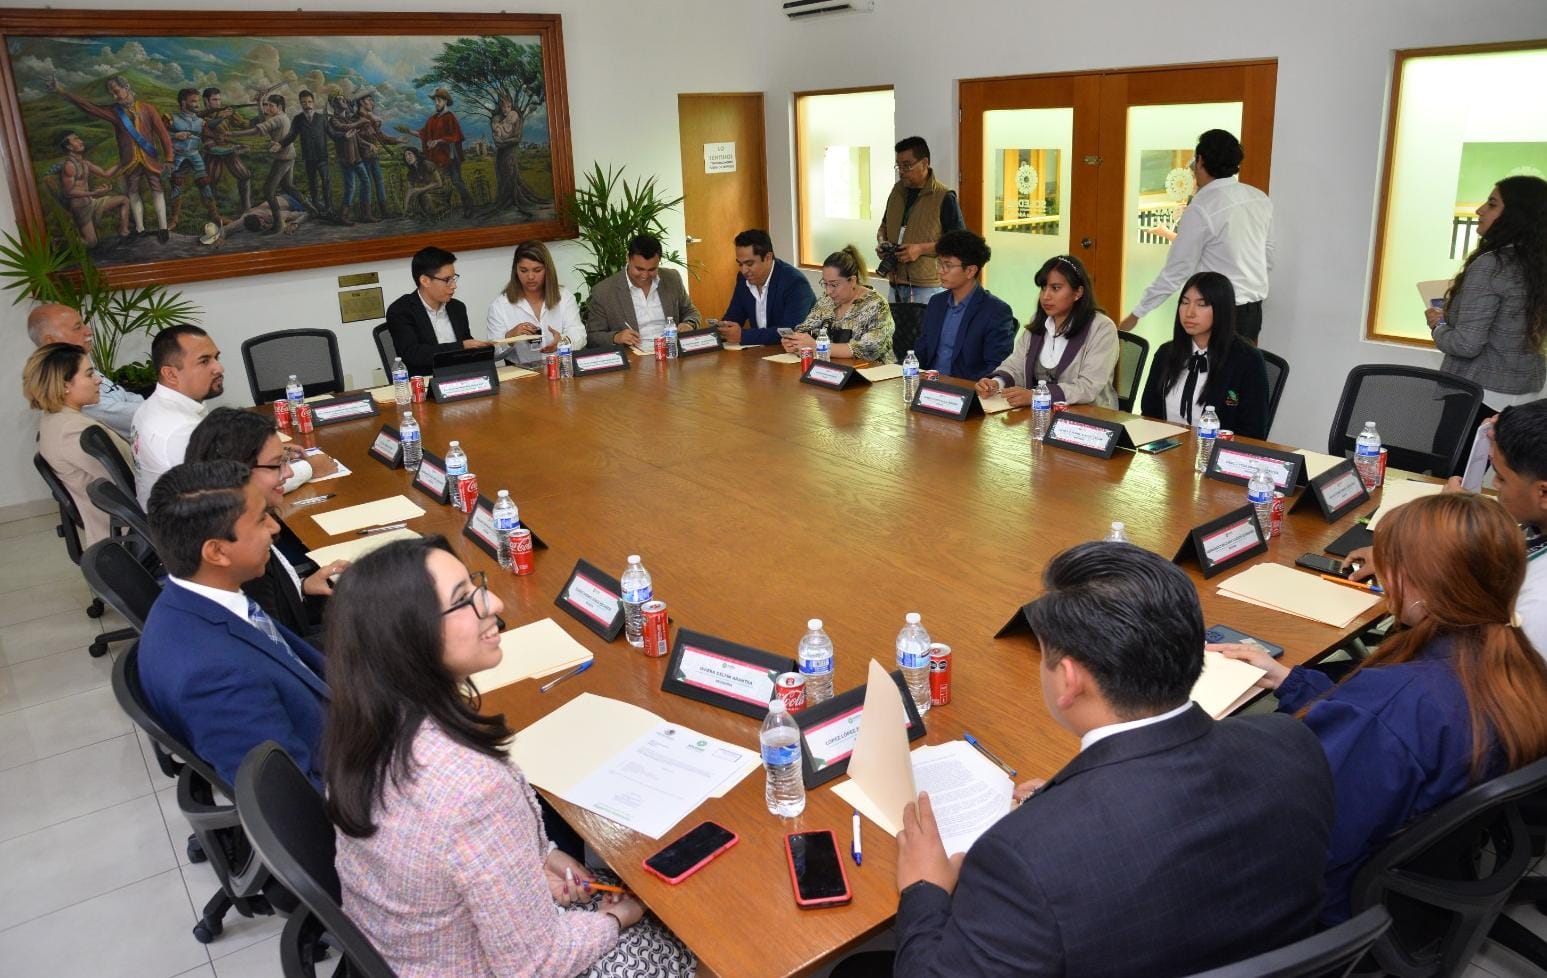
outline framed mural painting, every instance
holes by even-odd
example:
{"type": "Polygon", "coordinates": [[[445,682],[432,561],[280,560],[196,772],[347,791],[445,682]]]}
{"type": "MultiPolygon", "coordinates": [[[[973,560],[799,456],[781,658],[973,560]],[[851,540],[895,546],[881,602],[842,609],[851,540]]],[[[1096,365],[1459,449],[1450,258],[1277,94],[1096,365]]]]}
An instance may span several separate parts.
{"type": "Polygon", "coordinates": [[[210,18],[187,11],[0,10],[0,122],[18,225],[56,237],[79,236],[115,285],[181,282],[407,256],[430,241],[454,251],[510,245],[524,238],[556,239],[576,234],[558,206],[575,189],[560,16],[556,15],[226,12],[210,18]]]}

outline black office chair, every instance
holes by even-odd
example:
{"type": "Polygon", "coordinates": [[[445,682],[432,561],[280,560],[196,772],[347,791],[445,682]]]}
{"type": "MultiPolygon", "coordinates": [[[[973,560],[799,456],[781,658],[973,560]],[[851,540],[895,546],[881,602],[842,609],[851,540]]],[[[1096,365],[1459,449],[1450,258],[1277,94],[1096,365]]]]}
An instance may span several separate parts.
{"type": "Polygon", "coordinates": [[[1135,333],[1119,331],[1120,349],[1115,380],[1119,410],[1132,413],[1139,398],[1138,385],[1143,373],[1149,354],[1149,342],[1135,333]]]}
{"type": "Polygon", "coordinates": [[[391,383],[393,363],[397,355],[387,322],[383,322],[372,329],[373,340],[382,364],[383,372],[387,382],[391,383]]]}
{"type": "Polygon", "coordinates": [[[923,331],[923,326],[926,303],[889,303],[893,322],[893,351],[896,361],[900,363],[905,359],[908,351],[916,348],[923,331]]]}
{"type": "MultiPolygon", "coordinates": [[[[60,520],[55,533],[64,540],[68,556],[77,566],[81,566],[84,555],[80,533],[84,527],[83,520],[72,496],[45,459],[39,454],[34,454],[34,465],[48,487],[58,507],[60,520]]],[[[87,649],[92,658],[100,658],[106,654],[110,643],[134,638],[138,633],[133,629],[118,629],[100,633],[87,649]]],[[[101,617],[105,610],[104,599],[94,590],[92,600],[86,610],[88,617],[95,619],[101,617]]]]}
{"type": "Polygon", "coordinates": [[[137,641],[115,663],[111,685],[119,705],[166,756],[157,753],[163,770],[177,777],[178,805],[194,832],[188,844],[188,856],[193,863],[208,860],[220,881],[220,889],[206,904],[192,934],[198,942],[208,944],[223,931],[224,916],[234,907],[244,918],[274,913],[268,894],[283,902],[273,888],[270,875],[247,841],[234,805],[225,799],[232,797],[232,788],[205,762],[163,727],[151,711],[139,682],[137,641]]]}
{"type": "Polygon", "coordinates": [[[79,441],[82,450],[102,464],[112,480],[121,490],[131,498],[135,498],[136,490],[135,477],[131,466],[127,463],[112,442],[112,438],[105,429],[97,425],[89,425],[82,430],[79,441]]]}
{"type": "Polygon", "coordinates": [[[1239,962],[1195,974],[1190,978],[1345,978],[1391,925],[1391,918],[1383,907],[1374,906],[1339,925],[1286,946],[1239,962]]]}
{"type": "Polygon", "coordinates": [[[281,960],[285,978],[313,978],[307,962],[308,944],[319,933],[326,933],[330,944],[343,954],[345,973],[362,978],[396,978],[395,973],[341,907],[341,886],[335,868],[335,835],[320,794],[280,746],[271,741],[252,748],[240,766],[236,781],[237,810],[251,844],[276,878],[305,907],[291,915],[281,940],[281,960]]]}
{"type": "Polygon", "coordinates": [[[1275,354],[1258,348],[1264,360],[1268,381],[1268,407],[1267,430],[1270,433],[1290,370],[1287,360],[1275,354]]]}
{"type": "Polygon", "coordinates": [[[241,353],[255,404],[266,404],[285,397],[288,377],[295,374],[303,386],[306,396],[343,392],[344,378],[336,334],[330,329],[288,329],[260,335],[242,342],[241,353]]]}
{"type": "Polygon", "coordinates": [[[1446,478],[1454,473],[1468,449],[1482,409],[1482,388],[1471,381],[1433,369],[1390,364],[1357,365],[1349,373],[1329,432],[1328,455],[1350,456],[1365,422],[1375,421],[1391,467],[1446,478]]]}
{"type": "Polygon", "coordinates": [[[1356,912],[1381,904],[1392,915],[1392,927],[1372,946],[1374,961],[1387,974],[1409,978],[1459,975],[1477,952],[1533,860],[1531,833],[1522,814],[1525,801],[1547,788],[1547,759],[1542,759],[1473,788],[1404,828],[1361,868],[1351,887],[1351,908],[1356,912]]]}
{"type": "Polygon", "coordinates": [[[155,551],[154,542],[147,517],[132,493],[126,493],[115,483],[105,479],[95,479],[87,487],[88,497],[97,508],[108,514],[114,538],[123,542],[152,576],[160,576],[164,571],[162,563],[155,551]]]}
{"type": "Polygon", "coordinates": [[[86,550],[81,560],[81,569],[90,587],[131,624],[132,631],[128,638],[142,633],[151,607],[162,591],[161,584],[126,547],[124,541],[111,538],[99,541],[86,550]]]}

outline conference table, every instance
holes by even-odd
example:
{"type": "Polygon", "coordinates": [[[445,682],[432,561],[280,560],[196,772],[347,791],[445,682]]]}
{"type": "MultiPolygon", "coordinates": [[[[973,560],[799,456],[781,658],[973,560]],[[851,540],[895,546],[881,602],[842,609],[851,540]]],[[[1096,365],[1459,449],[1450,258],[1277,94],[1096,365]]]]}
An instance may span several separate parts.
{"type": "MultiPolygon", "coordinates": [[[[307,515],[403,493],[428,510],[408,527],[446,535],[471,569],[485,571],[511,628],[549,616],[596,656],[592,668],[543,694],[528,680],[484,695],[483,706],[519,730],[585,691],[634,703],[703,734],[756,750],[759,721],[661,690],[666,659],[647,658],[620,637],[609,645],[554,604],[578,558],[620,576],[629,554],[640,554],[677,629],[683,627],[792,658],[808,618],[821,618],[836,647],[835,692],[862,686],[871,657],[893,670],[895,638],[907,612],[918,611],[932,638],[953,648],[952,702],[926,714],[927,736],[913,745],[944,743],[969,731],[1018,771],[1017,780],[1049,777],[1077,753],[1078,740],[1050,719],[1041,701],[1038,646],[1030,636],[993,637],[1036,594],[1046,560],[1071,545],[1105,537],[1113,520],[1124,522],[1131,542],[1170,557],[1193,528],[1245,504],[1245,488],[1197,475],[1192,436],[1178,449],[1155,455],[1119,451],[1109,461],[1034,442],[1029,409],[957,421],[907,411],[900,379],[838,392],[800,383],[800,366],[764,361],[775,347],[708,352],[677,360],[631,357],[630,370],[558,381],[534,374],[501,383],[496,397],[414,405],[426,448],[442,456],[450,439],[460,440],[484,496],[508,488],[526,524],[545,542],[531,575],[513,576],[462,535],[465,516],[410,487],[411,473],[387,469],[366,453],[382,423],[397,423],[395,406],[382,405],[382,416],[335,424],[295,438],[341,459],[354,474],[300,489],[289,502],[331,491],[337,497],[284,515],[309,547],[333,543],[307,515]]],[[[550,796],[550,800],[633,891],[718,975],[745,978],[809,974],[888,926],[896,910],[895,842],[866,821],[862,867],[847,859],[851,810],[827,785],[812,790],[803,816],[787,821],[767,813],[762,772],[754,772],[722,798],[712,798],[658,841],[550,796]],[[786,832],[835,829],[853,891],[850,905],[816,911],[796,908],[783,852],[786,832]],[[641,860],[705,818],[738,832],[740,843],[683,884],[670,886],[641,869],[641,860]]],[[[1283,646],[1286,665],[1309,663],[1337,648],[1351,632],[1221,596],[1193,565],[1207,626],[1223,624],[1283,646]]],[[[1329,525],[1312,505],[1290,514],[1262,560],[1290,564],[1303,552],[1319,551],[1352,525],[1355,514],[1329,525]]],[[[1076,410],[1116,419],[1118,412],[1081,407],[1076,410]]]]}

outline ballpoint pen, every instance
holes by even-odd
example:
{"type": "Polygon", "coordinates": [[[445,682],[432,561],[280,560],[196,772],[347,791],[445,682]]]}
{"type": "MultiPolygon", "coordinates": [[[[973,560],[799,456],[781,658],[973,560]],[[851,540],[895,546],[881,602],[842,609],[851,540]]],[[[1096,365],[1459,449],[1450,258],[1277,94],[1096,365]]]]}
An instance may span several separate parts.
{"type": "Polygon", "coordinates": [[[539,693],[545,693],[558,684],[565,680],[581,674],[591,667],[594,662],[594,659],[584,663],[572,670],[561,675],[539,687],[539,693]]]}
{"type": "Polygon", "coordinates": [[[862,865],[861,822],[857,809],[853,809],[852,820],[852,837],[851,854],[856,866],[862,865]]]}
{"type": "Polygon", "coordinates": [[[328,493],[300,500],[292,504],[292,508],[300,508],[310,506],[316,504],[335,498],[336,493],[328,493]]]}
{"type": "Polygon", "coordinates": [[[1322,579],[1349,587],[1366,591],[1375,594],[1384,594],[1383,588],[1378,585],[1356,582],[1330,574],[1320,574],[1322,579]]]}
{"type": "Polygon", "coordinates": [[[373,535],[406,528],[406,522],[395,523],[372,527],[356,531],[359,536],[373,535]]]}
{"type": "Polygon", "coordinates": [[[964,732],[963,736],[966,741],[984,756],[1011,777],[1015,776],[1017,772],[984,746],[974,737],[969,733],[964,732]]]}

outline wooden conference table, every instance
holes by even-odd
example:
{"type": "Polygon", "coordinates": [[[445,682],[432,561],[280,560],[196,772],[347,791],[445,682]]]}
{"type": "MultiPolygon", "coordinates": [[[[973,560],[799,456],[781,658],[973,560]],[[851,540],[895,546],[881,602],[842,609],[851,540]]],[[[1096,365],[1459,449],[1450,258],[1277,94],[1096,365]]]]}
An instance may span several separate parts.
{"type": "MultiPolygon", "coordinates": [[[[536,376],[505,382],[496,397],[415,406],[427,448],[443,456],[449,439],[460,439],[486,497],[509,488],[525,523],[548,543],[530,576],[514,577],[461,535],[463,515],[411,488],[408,472],[387,470],[366,453],[382,422],[396,423],[395,409],[297,437],[344,460],[355,474],[296,492],[294,499],[331,491],[337,499],[288,514],[288,522],[310,547],[332,542],[307,515],[403,492],[430,511],[409,527],[447,535],[470,568],[485,570],[511,627],[550,616],[597,656],[591,670],[541,695],[530,680],[486,695],[484,706],[520,729],[584,691],[633,702],[705,734],[757,749],[758,721],[660,690],[666,660],[645,658],[620,638],[609,646],[553,604],[578,557],[618,576],[631,553],[641,554],[676,625],[792,657],[808,618],[821,618],[836,647],[836,692],[862,685],[870,657],[893,669],[895,636],[907,611],[919,611],[933,639],[953,646],[953,701],[926,714],[927,743],[941,743],[970,731],[1027,778],[1051,776],[1077,752],[1078,741],[1048,718],[1041,700],[1038,651],[1030,637],[992,638],[1019,606],[1040,592],[1039,575],[1049,557],[1074,544],[1106,536],[1111,520],[1125,521],[1132,542],[1170,556],[1191,528],[1245,504],[1243,487],[1202,478],[1193,471],[1193,442],[1157,456],[1123,452],[1108,461],[1033,443],[1027,409],[959,422],[907,412],[898,380],[838,393],[798,383],[799,366],[763,362],[767,348],[703,354],[677,361],[631,358],[631,370],[559,382],[536,376]]],[[[723,798],[710,800],[658,842],[554,798],[549,799],[659,917],[721,977],[804,975],[889,924],[896,910],[895,843],[866,821],[863,867],[845,861],[855,899],[846,907],[803,912],[795,906],[781,844],[787,831],[832,828],[847,847],[851,811],[826,785],[811,792],[802,818],[784,822],[766,812],[762,773],[754,772],[723,798]],[[706,817],[740,834],[740,844],[695,876],[672,888],[642,870],[640,860],[706,817]]],[[[1306,663],[1336,647],[1347,635],[1338,629],[1223,597],[1194,568],[1208,625],[1225,624],[1285,646],[1285,664],[1306,663]]],[[[1263,560],[1287,563],[1336,539],[1355,517],[1328,525],[1313,507],[1291,514],[1263,560]]]]}

